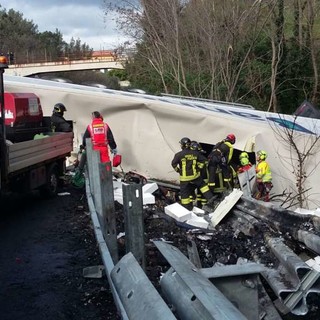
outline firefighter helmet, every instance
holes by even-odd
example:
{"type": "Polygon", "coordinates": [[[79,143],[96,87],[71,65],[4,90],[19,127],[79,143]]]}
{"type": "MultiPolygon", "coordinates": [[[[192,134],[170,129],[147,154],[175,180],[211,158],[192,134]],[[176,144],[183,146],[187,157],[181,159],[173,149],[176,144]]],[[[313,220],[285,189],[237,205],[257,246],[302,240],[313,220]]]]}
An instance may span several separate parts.
{"type": "Polygon", "coordinates": [[[247,152],[242,152],[239,157],[240,161],[242,158],[249,158],[249,156],[247,152]]]}
{"type": "Polygon", "coordinates": [[[190,143],[191,143],[190,139],[186,137],[183,137],[179,142],[182,149],[188,148],[190,147],[190,143]]]}
{"type": "Polygon", "coordinates": [[[201,149],[201,148],[200,144],[196,141],[191,141],[190,144],[190,148],[191,150],[195,150],[200,151],[201,149]]]}
{"type": "Polygon", "coordinates": [[[247,152],[242,152],[239,157],[240,162],[242,166],[248,165],[249,163],[249,156],[247,152]]]}
{"type": "Polygon", "coordinates": [[[58,113],[62,114],[66,111],[67,111],[65,106],[63,105],[65,104],[59,103],[55,104],[54,107],[53,111],[54,113],[58,113]]]}
{"type": "Polygon", "coordinates": [[[236,139],[235,135],[231,133],[232,134],[228,134],[225,140],[229,141],[231,144],[234,144],[236,140],[236,139]]]}
{"type": "Polygon", "coordinates": [[[261,160],[265,160],[267,158],[267,154],[266,151],[262,150],[259,150],[257,153],[258,159],[261,160]]]}

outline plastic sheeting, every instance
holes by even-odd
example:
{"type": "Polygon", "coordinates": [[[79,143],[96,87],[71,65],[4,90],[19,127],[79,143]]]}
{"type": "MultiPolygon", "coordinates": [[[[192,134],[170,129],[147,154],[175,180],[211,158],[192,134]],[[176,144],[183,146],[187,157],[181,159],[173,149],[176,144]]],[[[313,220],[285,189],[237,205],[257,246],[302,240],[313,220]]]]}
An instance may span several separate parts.
{"type": "MultiPolygon", "coordinates": [[[[307,150],[315,141],[320,131],[320,120],[300,117],[295,120],[294,116],[270,113],[224,103],[214,103],[131,93],[122,91],[110,90],[22,77],[4,76],[5,92],[32,92],[39,95],[44,115],[51,115],[54,104],[58,102],[64,103],[67,109],[65,117],[74,121],[75,146],[75,153],[82,141],[82,136],[91,119],[91,113],[96,110],[100,112],[111,128],[118,146],[118,151],[122,156],[122,166],[125,171],[136,171],[150,178],[177,183],[179,177],[171,166],[171,160],[180,147],[178,141],[185,136],[205,144],[214,144],[225,138],[227,134],[232,133],[236,135],[235,148],[239,150],[254,151],[262,149],[267,151],[268,156],[267,160],[271,167],[273,175],[273,192],[278,194],[295,189],[296,179],[292,169],[298,162],[286,137],[282,139],[279,134],[286,128],[291,128],[296,136],[295,141],[301,150],[307,150]]],[[[318,141],[312,156],[308,161],[306,169],[307,181],[304,189],[311,189],[306,192],[308,199],[308,209],[320,207],[320,190],[317,182],[320,174],[320,162],[319,143],[318,141]]]]}

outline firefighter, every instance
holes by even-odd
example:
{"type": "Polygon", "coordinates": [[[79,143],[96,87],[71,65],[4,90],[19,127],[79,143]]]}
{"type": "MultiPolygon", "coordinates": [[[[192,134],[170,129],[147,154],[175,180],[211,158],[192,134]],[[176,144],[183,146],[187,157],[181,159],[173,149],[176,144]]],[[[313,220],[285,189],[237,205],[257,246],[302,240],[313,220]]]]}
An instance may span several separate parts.
{"type": "Polygon", "coordinates": [[[72,127],[68,121],[64,119],[64,112],[66,112],[67,111],[65,106],[61,103],[58,103],[54,105],[54,106],[51,118],[51,128],[53,132],[70,132],[72,131],[72,127]]]}
{"type": "MultiPolygon", "coordinates": [[[[200,169],[200,175],[206,184],[208,183],[208,160],[206,156],[205,157],[205,152],[202,148],[201,144],[196,141],[191,141],[190,145],[190,149],[198,151],[200,154],[204,156],[203,161],[204,166],[200,169]]],[[[196,188],[195,193],[196,205],[198,208],[202,208],[203,206],[207,204],[208,200],[204,196],[200,190],[196,188]]]]}
{"type": "Polygon", "coordinates": [[[179,173],[180,177],[180,195],[181,205],[185,207],[186,209],[191,211],[193,208],[193,196],[195,188],[199,190],[208,201],[208,206],[212,203],[213,195],[208,186],[204,181],[200,174],[200,170],[204,168],[206,159],[204,155],[199,152],[198,150],[194,150],[189,147],[191,142],[189,138],[185,137],[179,141],[181,149],[181,151],[177,152],[172,160],[171,164],[175,171],[179,173]]]}
{"type": "Polygon", "coordinates": [[[240,162],[240,166],[238,167],[237,172],[239,174],[244,172],[248,170],[252,167],[252,165],[249,159],[249,156],[247,152],[242,152],[239,157],[240,162]]]}
{"type": "Polygon", "coordinates": [[[256,171],[256,177],[257,187],[258,191],[255,196],[256,199],[265,201],[266,202],[270,201],[270,197],[269,193],[273,186],[272,183],[272,177],[271,170],[269,165],[266,161],[267,155],[266,151],[262,150],[261,150],[257,152],[256,157],[257,162],[256,171]]]}
{"type": "Polygon", "coordinates": [[[84,149],[86,145],[86,139],[91,137],[93,148],[93,150],[98,150],[100,153],[100,159],[102,163],[110,162],[109,150],[108,147],[110,147],[112,154],[117,155],[117,146],[112,132],[108,124],[103,121],[103,118],[99,111],[94,111],[92,114],[92,120],[91,124],[87,126],[86,130],[83,136],[83,143],[79,148],[84,149]]]}
{"type": "Polygon", "coordinates": [[[233,154],[233,145],[236,140],[235,134],[228,134],[225,139],[215,145],[213,149],[208,157],[208,165],[209,179],[208,184],[212,192],[223,192],[227,189],[232,189],[232,173],[230,167],[230,162],[232,158],[233,154]],[[216,181],[217,176],[219,184],[216,181]]]}

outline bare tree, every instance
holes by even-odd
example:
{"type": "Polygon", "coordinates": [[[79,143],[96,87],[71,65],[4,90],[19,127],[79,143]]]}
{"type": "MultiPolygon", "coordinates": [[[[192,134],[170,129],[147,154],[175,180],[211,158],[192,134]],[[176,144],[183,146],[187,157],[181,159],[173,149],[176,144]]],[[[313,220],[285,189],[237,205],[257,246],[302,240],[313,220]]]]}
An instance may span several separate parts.
{"type": "Polygon", "coordinates": [[[270,39],[272,51],[271,69],[271,73],[270,84],[271,90],[268,111],[278,112],[277,103],[277,93],[276,95],[277,85],[278,71],[282,56],[284,44],[284,0],[272,0],[267,4],[272,14],[271,17],[270,22],[268,25],[268,31],[270,39]]]}
{"type": "MultiPolygon", "coordinates": [[[[188,93],[188,88],[186,82],[186,73],[184,64],[184,60],[182,56],[180,30],[180,16],[185,4],[185,1],[177,0],[160,0],[146,1],[142,0],[142,4],[144,9],[144,18],[141,20],[147,41],[146,44],[150,57],[149,61],[157,71],[162,73],[160,75],[164,81],[164,72],[174,80],[178,86],[178,93],[181,94],[183,90],[188,93]]],[[[167,88],[166,83],[163,87],[167,88]]]]}
{"type": "MultiPolygon", "coordinates": [[[[305,97],[311,96],[311,102],[316,103],[318,95],[318,76],[317,57],[319,50],[319,45],[315,38],[315,25],[318,20],[319,0],[232,0],[228,1],[210,0],[120,0],[115,4],[109,0],[104,0],[107,16],[112,17],[116,11],[118,27],[125,34],[131,36],[138,45],[137,55],[158,74],[165,92],[230,101],[242,101],[248,99],[260,100],[263,110],[267,104],[267,111],[279,112],[279,102],[286,94],[285,90],[294,90],[295,83],[303,84],[296,89],[299,99],[302,91],[305,97]],[[301,73],[295,67],[308,52],[313,72],[311,77],[298,78],[301,73]],[[289,62],[287,49],[288,38],[293,47],[297,44],[302,49],[300,53],[290,55],[293,60],[289,62]],[[262,44],[264,50],[256,49],[262,44]],[[290,74],[290,78],[286,77],[286,73],[290,74]],[[311,83],[313,87],[310,94],[311,83]]],[[[307,65],[305,74],[309,73],[307,65]]]]}
{"type": "Polygon", "coordinates": [[[301,208],[309,208],[309,199],[310,193],[315,191],[310,186],[309,181],[319,165],[320,165],[320,136],[316,124],[317,119],[314,119],[314,123],[313,134],[309,133],[301,132],[297,123],[297,117],[295,117],[293,122],[289,121],[283,116],[279,115],[278,126],[270,122],[270,124],[278,140],[288,152],[289,156],[285,156],[281,153],[278,153],[278,158],[284,170],[288,173],[294,175],[295,184],[291,189],[284,193],[285,197],[281,205],[285,205],[293,206],[297,205],[301,208]]]}
{"type": "Polygon", "coordinates": [[[318,98],[318,94],[319,76],[318,69],[317,52],[315,43],[314,26],[315,22],[315,18],[319,9],[319,1],[315,0],[310,0],[308,1],[307,2],[307,25],[309,40],[310,52],[313,70],[314,80],[313,85],[313,89],[311,98],[311,102],[315,104],[317,102],[318,98]]]}

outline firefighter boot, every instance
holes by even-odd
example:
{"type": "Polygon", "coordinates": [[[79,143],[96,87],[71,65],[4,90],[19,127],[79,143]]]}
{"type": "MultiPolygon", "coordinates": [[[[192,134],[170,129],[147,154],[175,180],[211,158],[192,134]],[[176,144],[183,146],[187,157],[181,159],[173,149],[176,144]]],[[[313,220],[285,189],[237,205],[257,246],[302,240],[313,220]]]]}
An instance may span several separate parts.
{"type": "Polygon", "coordinates": [[[216,206],[214,204],[215,201],[218,197],[218,195],[215,195],[209,199],[207,203],[208,204],[206,204],[201,208],[206,212],[210,213],[214,212],[216,206]]]}
{"type": "Polygon", "coordinates": [[[207,205],[210,205],[208,206],[215,204],[213,203],[217,200],[218,196],[219,195],[214,195],[208,200],[207,205]]]}

